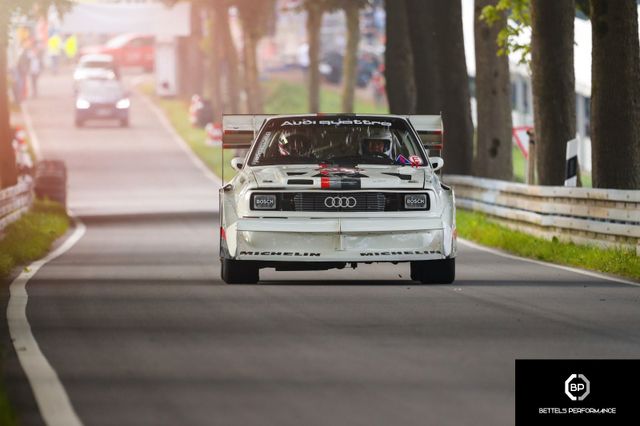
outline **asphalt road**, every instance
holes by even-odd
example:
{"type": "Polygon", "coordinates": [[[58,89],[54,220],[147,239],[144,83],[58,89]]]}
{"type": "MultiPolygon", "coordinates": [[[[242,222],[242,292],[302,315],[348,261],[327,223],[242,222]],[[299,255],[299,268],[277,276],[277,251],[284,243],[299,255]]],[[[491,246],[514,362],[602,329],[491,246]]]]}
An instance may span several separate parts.
{"type": "MultiPolygon", "coordinates": [[[[220,281],[217,254],[217,188],[192,163],[140,98],[133,98],[132,128],[123,129],[105,124],[77,130],[73,127],[71,83],[66,76],[41,78],[41,98],[28,102],[44,154],[66,159],[70,172],[70,206],[87,226],[87,233],[69,252],[45,266],[28,285],[28,318],[35,338],[63,384],[78,415],[85,425],[511,425],[514,420],[514,359],[519,358],[637,358],[640,353],[640,288],[500,256],[463,246],[459,253],[457,282],[448,286],[420,286],[408,281],[408,265],[373,265],[351,270],[307,273],[263,272],[264,281],[258,286],[228,286],[220,281]]],[[[8,360],[7,380],[24,424],[39,424],[41,420],[15,356],[8,360]]]]}

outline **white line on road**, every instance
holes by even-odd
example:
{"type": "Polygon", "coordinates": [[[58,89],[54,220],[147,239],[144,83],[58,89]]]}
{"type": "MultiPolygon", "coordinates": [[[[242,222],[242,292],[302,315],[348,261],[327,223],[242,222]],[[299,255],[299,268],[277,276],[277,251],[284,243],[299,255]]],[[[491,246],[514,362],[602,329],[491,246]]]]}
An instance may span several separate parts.
{"type": "Polygon", "coordinates": [[[532,259],[512,255],[501,251],[483,246],[458,237],[458,241],[472,248],[490,253],[496,255],[515,260],[523,261],[540,265],[554,268],[580,274],[591,277],[615,282],[635,286],[640,286],[640,283],[606,275],[566,266],[554,264],[532,259]]]}
{"type": "Polygon", "coordinates": [[[86,230],[85,224],[74,218],[75,231],[55,250],[42,259],[32,263],[10,284],[10,294],[7,310],[8,327],[17,356],[30,384],[44,422],[50,426],[81,426],[82,424],[70,401],[69,397],[57,374],[42,352],[32,332],[26,313],[28,298],[26,286],[29,281],[44,265],[62,255],[74,246],[82,237],[86,230]]]}

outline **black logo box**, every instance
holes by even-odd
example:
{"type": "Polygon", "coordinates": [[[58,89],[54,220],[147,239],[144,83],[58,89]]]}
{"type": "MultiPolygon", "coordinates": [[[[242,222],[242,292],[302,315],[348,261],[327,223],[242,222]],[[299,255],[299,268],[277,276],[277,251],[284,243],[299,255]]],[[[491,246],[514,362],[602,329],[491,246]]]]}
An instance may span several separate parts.
{"type": "Polygon", "coordinates": [[[640,360],[515,360],[515,382],[516,426],[541,425],[640,425],[640,360]],[[590,391],[583,401],[573,401],[565,394],[565,381],[573,374],[582,374],[590,381],[590,391]],[[591,413],[579,412],[579,408],[601,410],[615,408],[615,414],[591,413]]]}

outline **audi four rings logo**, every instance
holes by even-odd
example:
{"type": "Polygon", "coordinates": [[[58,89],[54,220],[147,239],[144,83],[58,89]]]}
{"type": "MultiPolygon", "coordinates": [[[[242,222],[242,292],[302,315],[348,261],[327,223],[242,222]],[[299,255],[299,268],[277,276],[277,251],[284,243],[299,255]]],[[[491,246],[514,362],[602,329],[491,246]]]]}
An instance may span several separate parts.
{"type": "Polygon", "coordinates": [[[324,205],[328,208],[353,208],[357,205],[357,201],[355,197],[326,197],[324,200],[324,205]]]}

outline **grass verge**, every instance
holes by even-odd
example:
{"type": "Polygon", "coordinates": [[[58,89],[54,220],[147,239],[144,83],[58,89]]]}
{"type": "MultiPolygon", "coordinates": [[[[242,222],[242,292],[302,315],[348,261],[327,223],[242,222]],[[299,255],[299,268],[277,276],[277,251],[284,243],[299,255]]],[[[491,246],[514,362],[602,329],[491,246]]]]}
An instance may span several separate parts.
{"type": "Polygon", "coordinates": [[[636,280],[640,280],[640,256],[636,256],[635,251],[622,249],[604,249],[597,247],[561,242],[555,238],[551,241],[535,237],[519,231],[515,231],[491,221],[485,214],[457,209],[457,227],[459,236],[486,246],[494,247],[519,256],[606,273],[627,277],[636,280]]]}
{"type": "MultiPolygon", "coordinates": [[[[264,83],[265,103],[265,113],[270,114],[297,114],[308,113],[308,92],[307,88],[303,83],[299,83],[279,80],[269,80],[264,83]]],[[[342,111],[341,102],[341,92],[335,88],[325,86],[321,87],[320,100],[320,112],[338,112],[342,111]]],[[[377,105],[372,101],[360,98],[356,98],[354,108],[356,113],[362,113],[383,114],[388,113],[388,108],[383,105],[377,105]]]]}
{"type": "Polygon", "coordinates": [[[4,235],[0,241],[0,281],[4,281],[16,265],[24,264],[37,259],[45,255],[55,240],[67,231],[69,224],[69,219],[63,207],[57,203],[38,200],[33,203],[32,208],[17,221],[5,228],[4,235]]]}
{"type": "MultiPolygon", "coordinates": [[[[63,207],[53,201],[34,201],[32,208],[17,221],[6,227],[3,234],[0,238],[0,283],[4,282],[9,276],[14,267],[18,265],[24,265],[45,255],[55,240],[65,233],[69,226],[69,219],[63,207]]],[[[0,381],[0,424],[9,426],[18,424],[16,415],[8,400],[4,379],[0,381]]],[[[5,348],[0,348],[2,355],[1,364],[6,353],[5,348]]]]}

